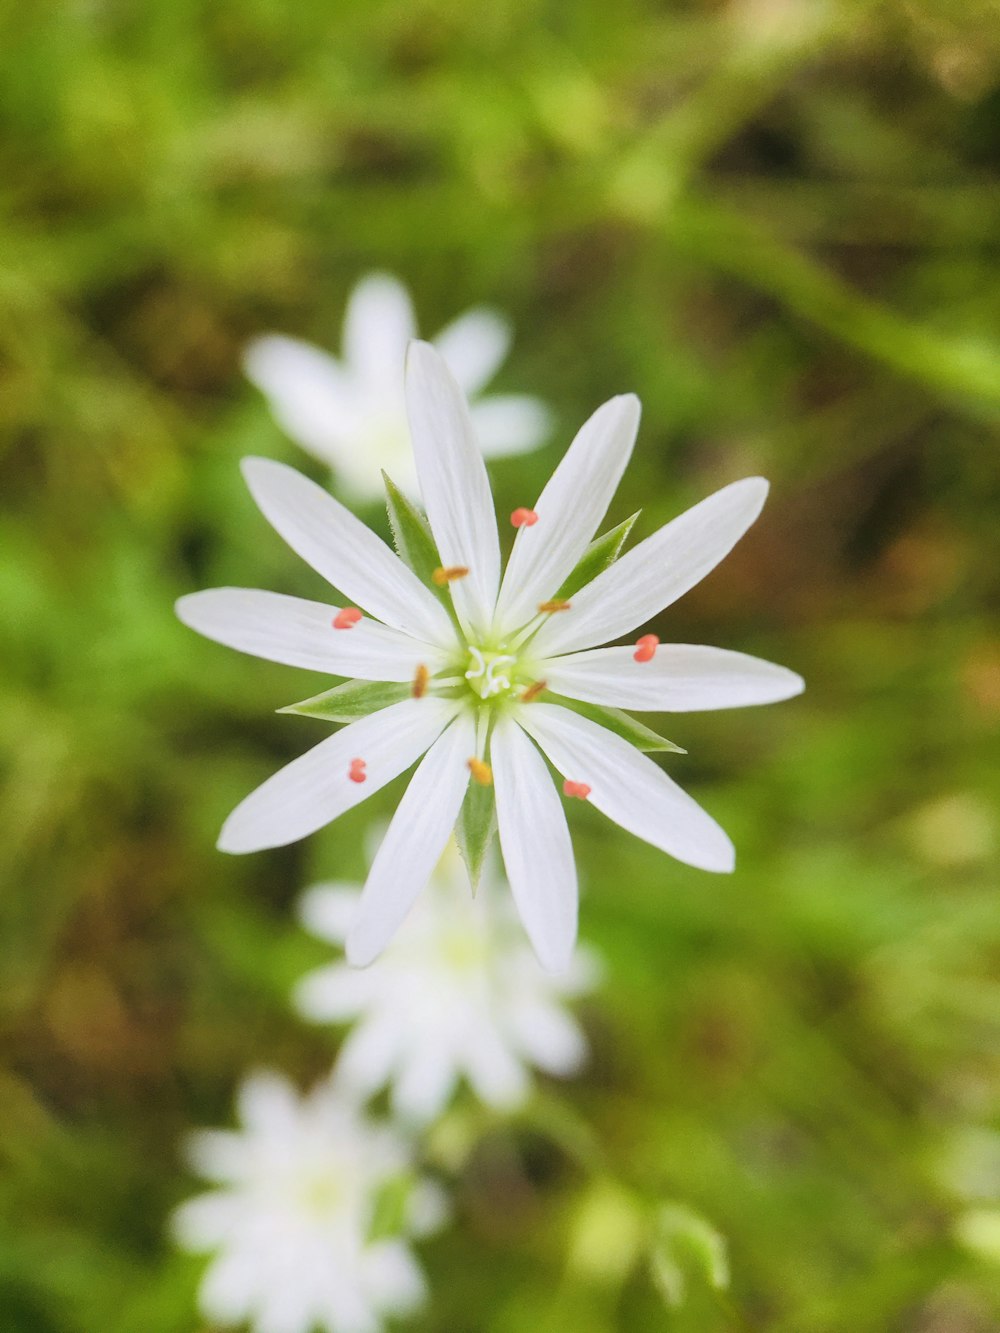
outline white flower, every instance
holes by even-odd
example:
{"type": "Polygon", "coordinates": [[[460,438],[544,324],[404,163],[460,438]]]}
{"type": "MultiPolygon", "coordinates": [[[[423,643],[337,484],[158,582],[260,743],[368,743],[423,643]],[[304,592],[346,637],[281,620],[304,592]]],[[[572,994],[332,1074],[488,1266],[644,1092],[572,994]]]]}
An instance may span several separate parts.
{"type": "Polygon", "coordinates": [[[245,1079],[238,1096],[241,1131],[204,1131],[190,1136],[189,1151],[194,1170],[217,1187],[183,1204],[172,1216],[174,1236],[181,1247],[199,1253],[217,1251],[200,1286],[199,1303],[206,1318],[226,1325],[248,1322],[255,1333],[378,1333],[384,1316],[409,1313],[425,1300],[425,1282],[404,1237],[433,1230],[444,1218],[438,1191],[427,1182],[414,1185],[402,1204],[401,1226],[389,1235],[372,1235],[378,1196],[413,1168],[405,1143],[391,1129],[366,1120],[345,1095],[326,1083],[302,1098],[280,1074],[260,1073],[245,1079]]]}
{"type": "MultiPolygon", "coordinates": [[[[430,1121],[444,1108],[462,1076],[484,1102],[500,1109],[514,1108],[530,1092],[529,1065],[563,1077],[577,1071],[587,1053],[583,1035],[561,1001],[589,989],[597,978],[596,958],[579,948],[568,971],[556,975],[542,970],[523,939],[495,858],[490,857],[475,897],[471,896],[456,844],[452,840],[427,887],[377,966],[362,971],[339,962],[318,969],[300,981],[294,997],[301,1014],[315,1022],[352,1022],[338,1059],[337,1076],[358,1095],[368,1097],[391,1082],[393,1110],[407,1121],[430,1121]]],[[[304,924],[319,937],[342,946],[357,908],[360,886],[316,885],[302,897],[301,914],[304,924]]]]}
{"type": "MultiPolygon", "coordinates": [[[[415,317],[408,290],[393,276],[375,273],[360,280],[349,298],[344,323],[341,361],[306,343],[275,334],[253,340],[245,355],[245,372],[266,397],[276,420],[292,439],[331,467],[354,500],[369,500],[383,496],[381,469],[385,469],[407,496],[418,493],[407,424],[401,372],[408,343],[418,335],[415,317]]],[[[537,398],[521,395],[481,395],[508,355],[512,333],[506,320],[494,310],[478,307],[457,318],[433,340],[469,400],[480,446],[487,457],[535,449],[549,432],[549,412],[537,398]]]]}
{"type": "Polygon", "coordinates": [[[462,394],[440,356],[426,343],[413,343],[408,356],[406,386],[414,449],[433,539],[414,515],[402,543],[423,579],[336,500],[290,468],[262,459],[246,459],[243,471],[259,508],[293,549],[357,606],[339,608],[263,591],[219,588],[180,599],[177,612],[185,623],[219,642],[283,663],[386,684],[348,687],[342,713],[335,710],[343,690],[332,691],[327,716],[344,719],[375,708],[279,771],[240,804],[221,829],[220,849],[242,853],[290,843],[322,827],[406,770],[424,754],[374,860],[346,946],[350,962],[367,964],[382,950],[428,879],[456,822],[468,850],[471,834],[492,826],[478,783],[491,783],[501,851],[517,908],[543,966],[565,967],[576,935],[577,881],[565,811],[542,754],[565,779],[563,793],[586,800],[627,830],[690,865],[713,871],[732,870],[734,851],[724,831],[629,739],[637,727],[616,708],[679,712],[766,703],[789,697],[804,688],[800,677],[781,667],[727,650],[641,639],[639,646],[593,647],[634,630],[693,586],[716,566],[760,513],[768,487],[760,477],[734,482],[687,511],[560,600],[603,517],[631,453],[639,418],[638,400],[630,394],[606,402],[583,426],[533,508],[514,511],[518,533],[504,574],[489,482],[462,394]]]}

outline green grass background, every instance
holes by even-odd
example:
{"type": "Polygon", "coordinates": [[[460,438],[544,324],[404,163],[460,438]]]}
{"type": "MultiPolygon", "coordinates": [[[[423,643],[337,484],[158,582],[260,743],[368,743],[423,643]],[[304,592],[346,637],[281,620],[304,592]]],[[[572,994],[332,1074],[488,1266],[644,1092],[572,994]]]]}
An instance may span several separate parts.
{"type": "Polygon", "coordinates": [[[998,814],[1000,417],[1000,12],[991,0],[732,0],[731,4],[529,0],[170,0],[9,0],[0,6],[0,680],[0,1328],[11,1333],[176,1333],[203,1328],[192,1305],[199,1264],[169,1251],[164,1215],[191,1190],[175,1147],[187,1127],[228,1121],[233,1085],[249,1066],[274,1063],[305,1084],[329,1065],[331,1040],[290,1016],[288,986],[323,953],[296,929],[290,907],[315,875],[361,875],[363,830],[392,807],[398,785],[303,845],[243,860],[214,852],[218,824],[239,797],[324,730],[272,710],[318,689],[317,677],[247,659],[195,638],[171,614],[177,594],[225,582],[317,595],[321,587],[253,511],[236,465],[250,451],[312,467],[280,434],[239,372],[240,350],[252,334],[277,328],[336,348],[346,292],[364,271],[386,267],[411,284],[426,333],[480,300],[509,311],[518,340],[499,387],[545,395],[559,418],[551,448],[493,469],[501,513],[531,500],[579,422],[608,395],[634,389],[645,403],[640,443],[611,518],[644,506],[640,536],[725,481],[760,470],[774,485],[764,517],[723,567],[655,626],[664,638],[720,644],[773,657],[808,677],[806,697],[775,708],[661,720],[689,754],[668,767],[734,834],[740,865],[731,879],[686,870],[574,806],[571,816],[586,891],[582,931],[609,959],[605,991],[584,1009],[595,1058],[559,1106],[504,1124],[461,1108],[427,1151],[456,1187],[457,1226],[423,1249],[436,1299],[414,1328],[441,1333],[770,1330],[776,1333],[987,1333],[1000,1322],[999,1270],[952,1239],[961,1204],[939,1169],[954,1137],[1000,1117],[1000,818],[998,814]],[[680,1200],[729,1240],[732,1287],[713,1294],[692,1261],[688,1300],[670,1311],[630,1249],[630,1218],[661,1200],[680,1200]]]}

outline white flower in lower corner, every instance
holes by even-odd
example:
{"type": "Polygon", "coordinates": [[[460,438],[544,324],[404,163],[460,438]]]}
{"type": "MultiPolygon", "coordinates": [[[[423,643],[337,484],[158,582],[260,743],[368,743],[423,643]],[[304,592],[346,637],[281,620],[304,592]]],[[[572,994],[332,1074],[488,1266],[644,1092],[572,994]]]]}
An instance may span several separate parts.
{"type": "MultiPolygon", "coordinates": [[[[299,1012],[314,1022],[352,1023],[338,1059],[335,1075],[360,1096],[368,1096],[391,1083],[393,1110],[407,1121],[428,1121],[441,1112],[463,1077],[485,1104],[508,1110],[522,1102],[530,1090],[530,1066],[560,1077],[577,1073],[587,1053],[583,1035],[564,1002],[592,988],[598,976],[597,957],[580,947],[567,971],[556,974],[542,970],[525,940],[495,857],[488,858],[475,898],[453,841],[424,891],[377,965],[362,971],[339,961],[307,974],[294,992],[299,1012]]],[[[300,915],[307,929],[338,947],[344,943],[360,899],[360,885],[317,885],[303,895],[300,915]]]]}
{"type": "MultiPolygon", "coordinates": [[[[406,384],[412,437],[429,524],[396,506],[407,564],[335,499],[292,469],[266,459],[245,459],[243,473],[263,514],[296,552],[355,605],[339,607],[258,590],[216,589],[181,598],[176,611],[186,624],[220,643],[283,663],[350,678],[343,712],[329,712],[344,690],[330,691],[319,714],[342,722],[366,713],[273,775],[234,810],[223,827],[218,846],[233,853],[284,845],[312,833],[381,788],[421,759],[373,864],[346,944],[349,961],[364,966],[383,949],[428,880],[457,821],[468,834],[469,781],[489,788],[505,870],[519,914],[542,963],[555,970],[568,965],[577,928],[577,879],[563,799],[587,801],[618,825],[682,861],[715,873],[733,870],[735,853],[727,834],[642,749],[672,748],[618,709],[684,712],[771,703],[801,692],[803,679],[784,667],[721,648],[660,642],[649,633],[630,646],[596,647],[634,631],[700,581],[723,559],[759,515],[769,487],[761,477],[734,482],[694,506],[617,559],[623,533],[591,544],[631,454],[640,408],[632,394],[610,400],[584,424],[532,509],[520,507],[510,515],[517,534],[502,577],[499,537],[489,481],[463,396],[439,354],[427,344],[413,343],[408,354],[406,384]],[[546,758],[564,781],[553,783],[546,758]]],[[[478,832],[493,827],[479,801],[478,832]]]]}
{"type": "MultiPolygon", "coordinates": [[[[265,396],[276,420],[292,439],[329,466],[354,499],[371,500],[383,497],[382,468],[407,495],[418,494],[403,393],[402,372],[407,345],[418,333],[410,295],[398,278],[374,272],[361,280],[350,295],[344,322],[341,360],[306,343],[281,335],[262,336],[250,343],[245,356],[245,373],[265,396]]],[[[480,446],[487,457],[536,449],[549,432],[549,411],[539,399],[524,395],[482,393],[507,357],[511,341],[510,325],[498,312],[480,306],[455,319],[433,340],[469,400],[480,446]]]]}
{"type": "Polygon", "coordinates": [[[198,1253],[216,1252],[199,1289],[199,1304],[206,1318],[224,1325],[248,1324],[255,1333],[378,1333],[384,1318],[411,1313],[426,1297],[424,1278],[406,1239],[433,1230],[444,1220],[444,1206],[436,1187],[421,1181],[397,1198],[396,1228],[373,1230],[380,1198],[387,1199],[394,1186],[404,1185],[413,1165],[406,1143],[393,1131],[366,1118],[346,1096],[327,1082],[303,1097],[280,1074],[259,1073],[245,1079],[238,1096],[240,1131],[200,1131],[189,1139],[189,1154],[195,1171],[215,1187],[180,1206],[171,1218],[174,1236],[181,1248],[198,1253]]]}

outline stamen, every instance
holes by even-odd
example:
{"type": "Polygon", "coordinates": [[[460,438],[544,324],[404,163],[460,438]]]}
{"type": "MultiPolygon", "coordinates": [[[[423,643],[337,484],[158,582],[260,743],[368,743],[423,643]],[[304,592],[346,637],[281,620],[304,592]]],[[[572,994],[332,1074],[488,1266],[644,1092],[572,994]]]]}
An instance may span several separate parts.
{"type": "Polygon", "coordinates": [[[636,650],[633,656],[636,662],[645,663],[653,659],[660,642],[656,634],[648,634],[639,638],[636,645],[636,650]]]}
{"type": "Polygon", "coordinates": [[[473,780],[483,786],[490,786],[493,782],[492,770],[489,764],[477,757],[473,756],[467,761],[473,780]]]}
{"type": "Polygon", "coordinates": [[[525,703],[531,702],[547,689],[547,681],[543,680],[538,680],[531,684],[522,694],[520,698],[520,702],[525,703]]]}
{"type": "Polygon", "coordinates": [[[332,623],[333,628],[339,630],[345,630],[350,629],[362,619],[362,611],[356,607],[347,607],[340,610],[337,615],[333,618],[332,623]]]}
{"type": "Polygon", "coordinates": [[[542,603],[538,605],[538,611],[542,614],[550,614],[568,610],[571,606],[571,601],[556,598],[542,603]]]}
{"type": "Polygon", "coordinates": [[[581,799],[585,799],[590,795],[592,788],[586,783],[572,781],[567,779],[563,785],[563,791],[566,796],[581,799]]]}
{"type": "Polygon", "coordinates": [[[413,698],[418,699],[422,698],[426,692],[430,674],[427,666],[423,664],[418,664],[412,685],[411,693],[413,698]]]}
{"type": "Polygon", "coordinates": [[[468,567],[459,566],[439,567],[432,572],[432,580],[436,586],[444,587],[454,581],[460,580],[468,575],[470,571],[468,567]]]}
{"type": "Polygon", "coordinates": [[[366,771],[366,761],[361,758],[355,758],[351,760],[348,775],[349,779],[354,782],[359,784],[365,782],[367,777],[366,771]]]}
{"type": "Polygon", "coordinates": [[[538,521],[538,516],[535,511],[524,507],[518,507],[511,513],[510,520],[514,528],[531,527],[538,521]]]}

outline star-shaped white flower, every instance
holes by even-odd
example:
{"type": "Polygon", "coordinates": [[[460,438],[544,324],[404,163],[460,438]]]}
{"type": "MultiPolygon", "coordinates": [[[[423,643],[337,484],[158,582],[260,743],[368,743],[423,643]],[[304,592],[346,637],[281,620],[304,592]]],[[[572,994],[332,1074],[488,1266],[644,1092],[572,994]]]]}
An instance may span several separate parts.
{"type": "Polygon", "coordinates": [[[504,574],[489,482],[463,396],[440,356],[426,343],[413,343],[408,354],[406,388],[414,450],[430,528],[395,505],[401,546],[421,577],[337,501],[289,467],[259,458],[244,461],[244,474],[261,511],[296,552],[356,605],[341,608],[267,592],[226,588],[189,595],[178,602],[180,619],[209,637],[267,659],[382,684],[335,689],[320,714],[341,720],[372,710],[276,773],[238,806],[222,827],[220,849],[245,852],[287,844],[313,832],[385,785],[423,756],[375,857],[347,943],[348,960],[365,965],[383,949],[432,872],[455,824],[467,847],[490,829],[493,795],[499,841],[515,903],[541,962],[554,970],[567,965],[577,930],[577,881],[565,811],[543,754],[564,779],[563,794],[589,802],[625,829],[685,862],[713,872],[733,869],[734,851],[723,829],[638,748],[643,731],[618,708],[679,712],[773,702],[801,692],[802,678],[784,668],[733,651],[640,638],[638,646],[594,647],[635,630],[716,567],[760,513],[768,488],[760,477],[735,482],[696,505],[577,587],[607,546],[590,544],[630,456],[638,424],[639,401],[630,394],[606,402],[583,426],[533,508],[514,511],[517,534],[504,574]]]}
{"type": "MultiPolygon", "coordinates": [[[[385,469],[406,495],[416,496],[417,486],[406,416],[401,372],[408,343],[418,335],[411,298],[402,283],[388,274],[372,273],[358,282],[348,300],[340,360],[302,341],[279,335],[261,336],[248,346],[244,363],[247,376],[264,394],[277,421],[291,438],[330,467],[353,500],[368,501],[383,496],[381,469],[385,469]]],[[[482,393],[507,357],[511,341],[510,324],[496,311],[478,306],[454,320],[433,340],[470,402],[479,443],[486,457],[523,452],[537,447],[549,432],[550,414],[541,400],[524,395],[482,393]]]]}
{"type": "Polygon", "coordinates": [[[202,1131],[190,1137],[189,1153],[194,1170],[216,1187],[178,1207],[171,1222],[178,1245],[197,1253],[215,1253],[198,1292],[204,1317],[224,1325],[249,1324],[254,1333],[379,1333],[383,1318],[411,1312],[425,1300],[425,1282],[406,1239],[431,1231],[443,1220],[444,1206],[436,1186],[420,1181],[403,1196],[398,1229],[375,1227],[379,1200],[405,1182],[413,1163],[406,1142],[390,1128],[370,1121],[333,1084],[323,1084],[304,1098],[278,1073],[259,1073],[246,1079],[237,1097],[241,1131],[202,1131]]]}
{"type": "MultiPolygon", "coordinates": [[[[577,1072],[586,1054],[585,1040],[563,1002],[593,987],[598,971],[596,958],[580,947],[569,969],[559,974],[543,971],[525,942],[494,856],[488,857],[476,896],[472,897],[456,844],[451,840],[432,878],[376,967],[360,970],[338,961],[308,974],[297,986],[294,999],[300,1012],[311,1021],[353,1024],[338,1057],[337,1076],[358,1095],[366,1098],[391,1083],[393,1110],[407,1121],[429,1121],[442,1111],[463,1077],[484,1102],[499,1109],[511,1109],[522,1103],[530,1091],[530,1066],[561,1077],[577,1072]]],[[[301,904],[302,921],[314,934],[338,946],[344,943],[357,909],[361,886],[322,883],[305,892],[301,904]]]]}

